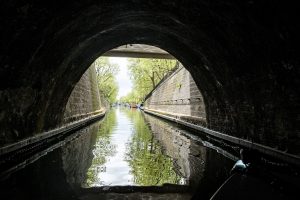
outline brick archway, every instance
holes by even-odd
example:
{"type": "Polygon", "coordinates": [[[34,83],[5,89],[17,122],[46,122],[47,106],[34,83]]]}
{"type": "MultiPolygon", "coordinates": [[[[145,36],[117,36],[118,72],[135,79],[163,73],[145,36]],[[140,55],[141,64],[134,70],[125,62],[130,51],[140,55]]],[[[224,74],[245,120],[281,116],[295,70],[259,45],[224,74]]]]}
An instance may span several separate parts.
{"type": "Polygon", "coordinates": [[[61,120],[61,114],[74,85],[93,60],[110,49],[128,43],[139,43],[157,46],[171,53],[189,70],[202,93],[206,104],[208,125],[211,129],[238,136],[297,154],[299,153],[298,123],[299,95],[299,47],[296,46],[298,33],[294,27],[297,23],[293,6],[265,1],[258,3],[221,1],[217,2],[201,1],[161,1],[133,1],[129,2],[91,1],[66,2],[62,3],[41,5],[34,3],[27,5],[13,3],[8,1],[2,5],[4,27],[1,46],[4,53],[1,59],[1,105],[1,121],[2,141],[9,137],[12,142],[58,125],[61,120]]]}

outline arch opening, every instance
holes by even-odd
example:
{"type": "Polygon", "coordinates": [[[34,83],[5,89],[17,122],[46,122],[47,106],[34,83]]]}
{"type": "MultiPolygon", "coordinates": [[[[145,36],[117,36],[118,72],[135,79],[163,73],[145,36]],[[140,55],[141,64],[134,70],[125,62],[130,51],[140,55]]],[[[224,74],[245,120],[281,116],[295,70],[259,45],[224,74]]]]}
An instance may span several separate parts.
{"type": "Polygon", "coordinates": [[[25,3],[7,0],[1,7],[3,20],[0,63],[0,145],[7,149],[12,144],[20,144],[26,139],[30,140],[62,125],[68,99],[80,78],[95,59],[112,49],[127,44],[146,44],[155,46],[167,51],[179,60],[189,71],[203,96],[206,114],[206,125],[209,130],[216,131],[253,143],[277,155],[285,161],[299,163],[300,148],[299,129],[299,40],[298,15],[297,6],[280,1],[251,1],[239,2],[194,0],[190,1],[171,0],[161,1],[82,1],[39,4],[35,2],[25,3]]]}
{"type": "MultiPolygon", "coordinates": [[[[183,135],[173,135],[174,131],[170,125],[162,125],[156,124],[155,120],[148,116],[133,122],[133,124],[139,123],[139,127],[145,127],[141,133],[138,127],[136,131],[122,131],[123,135],[119,135],[118,131],[113,130],[120,129],[127,130],[128,128],[133,129],[131,123],[125,124],[120,128],[118,121],[124,121],[124,113],[133,119],[142,118],[136,113],[120,109],[108,111],[108,116],[105,123],[100,126],[100,130],[101,134],[98,134],[93,151],[94,158],[90,167],[87,173],[87,179],[84,184],[86,187],[97,186],[112,186],[124,183],[123,177],[119,179],[115,177],[128,171],[127,161],[131,164],[125,183],[126,185],[155,186],[160,186],[166,184],[186,185],[195,189],[197,184],[199,170],[192,170],[195,163],[191,163],[188,153],[184,156],[179,156],[181,149],[175,145],[167,144],[174,139],[179,140],[179,142],[186,142],[187,138],[183,135]],[[149,134],[149,130],[154,131],[164,127],[168,136],[162,136],[159,131],[149,134]],[[126,145],[113,139],[115,136],[106,137],[111,134],[120,137],[127,141],[126,145]],[[142,163],[144,162],[152,166],[154,170],[161,169],[154,174],[145,179],[149,173],[153,173],[153,171],[142,163]],[[143,120],[148,120],[148,123],[153,123],[151,127],[158,127],[151,130],[144,124],[143,120]],[[137,135],[130,139],[125,139],[127,134],[134,134],[137,135]],[[139,149],[146,144],[153,150],[139,149]],[[111,172],[115,167],[118,162],[119,172],[111,172]],[[117,123],[114,128],[105,128],[111,124],[117,123]],[[163,158],[165,153],[173,159],[163,158]],[[144,140],[152,135],[152,141],[144,140]],[[130,151],[126,155],[127,158],[123,158],[125,151],[130,151]],[[127,162],[119,162],[120,160],[126,160],[127,162]],[[168,174],[171,176],[164,176],[168,174]]],[[[76,104],[86,101],[91,94],[86,95],[84,92],[78,93],[78,90],[82,91],[82,85],[86,80],[86,76],[92,73],[97,74],[100,87],[102,78],[108,81],[114,81],[114,78],[106,79],[102,72],[107,73],[107,69],[115,67],[110,59],[113,57],[130,57],[130,68],[135,80],[139,77],[148,77],[138,81],[139,85],[135,85],[134,89],[142,93],[140,94],[132,93],[135,95],[117,101],[110,99],[108,107],[120,105],[134,107],[138,107],[143,103],[143,110],[154,112],[161,113],[181,119],[194,124],[202,125],[206,125],[205,105],[201,93],[197,87],[191,75],[179,61],[167,52],[159,48],[143,44],[129,44],[112,49],[105,53],[94,61],[75,86],[68,100],[66,108],[73,108],[76,112],[76,104]],[[139,86],[148,88],[145,90],[139,90],[139,86]],[[142,86],[143,81],[149,83],[142,86]]],[[[182,147],[188,152],[189,143],[182,147]]],[[[106,98],[109,98],[105,91],[100,89],[106,98]]],[[[112,70],[111,75],[115,75],[118,71],[112,70]]],[[[105,107],[102,103],[105,99],[101,97],[100,104],[105,107]]],[[[78,112],[74,114],[78,117],[78,112]]],[[[202,159],[206,159],[204,154],[202,159]]],[[[127,67],[123,65],[118,67],[127,67]]]]}
{"type": "MultiPolygon", "coordinates": [[[[67,19],[61,12],[56,20],[37,26],[39,30],[33,33],[47,33],[38,35],[32,45],[23,45],[28,47],[28,51],[23,48],[20,54],[20,59],[13,59],[11,56],[20,45],[15,43],[7,50],[8,54],[2,58],[8,64],[1,75],[9,77],[16,76],[16,80],[3,82],[1,86],[5,90],[1,98],[6,106],[2,111],[1,125],[4,134],[0,141],[4,145],[58,126],[62,119],[61,114],[73,87],[83,73],[94,60],[105,52],[118,46],[128,43],[139,43],[153,45],[168,51],[183,63],[191,73],[205,100],[208,128],[263,144],[275,148],[295,154],[299,153],[299,146],[298,137],[295,133],[297,128],[297,113],[291,109],[298,105],[297,101],[298,93],[294,86],[297,85],[297,60],[294,54],[288,54],[289,48],[296,50],[293,42],[289,42],[293,37],[284,39],[281,28],[291,32],[292,22],[285,23],[287,18],[282,16],[282,20],[270,20],[269,26],[259,21],[254,12],[239,4],[227,4],[220,3],[232,12],[221,12],[212,4],[205,4],[201,1],[182,5],[177,2],[173,4],[161,3],[158,9],[153,10],[151,4],[142,5],[137,1],[130,6],[124,2],[117,6],[115,12],[110,11],[109,7],[93,5],[83,5],[67,19]],[[244,15],[245,8],[249,15],[244,15]],[[271,27],[279,27],[276,31],[271,27]]],[[[27,39],[30,35],[30,31],[20,35],[27,39]]],[[[271,5],[267,13],[272,13],[276,8],[271,5]]],[[[274,13],[283,13],[279,11],[274,13]]]]}

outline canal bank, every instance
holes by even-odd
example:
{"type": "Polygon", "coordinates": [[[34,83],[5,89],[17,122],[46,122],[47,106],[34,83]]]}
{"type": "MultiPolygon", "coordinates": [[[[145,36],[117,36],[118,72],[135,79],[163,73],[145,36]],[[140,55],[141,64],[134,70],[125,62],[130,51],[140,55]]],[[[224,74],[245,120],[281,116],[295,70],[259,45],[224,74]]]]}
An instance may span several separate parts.
{"type": "MultiPolygon", "coordinates": [[[[284,156],[285,153],[254,143],[230,136],[214,131],[208,129],[202,126],[188,122],[179,118],[162,113],[147,109],[143,110],[151,116],[176,124],[180,127],[188,128],[194,135],[199,135],[206,140],[216,145],[209,148],[215,148],[218,152],[231,159],[239,162],[243,165],[238,164],[238,162],[234,165],[228,178],[214,194],[211,198],[212,200],[219,199],[291,199],[295,199],[300,188],[299,184],[299,173],[298,160],[293,156],[284,156]],[[234,151],[238,154],[230,154],[234,151]],[[223,148],[218,148],[219,145],[223,148]]],[[[193,199],[204,196],[202,190],[203,186],[200,181],[193,199]]]]}
{"type": "MultiPolygon", "coordinates": [[[[112,109],[106,114],[105,118],[56,141],[49,142],[48,147],[42,151],[36,151],[34,146],[30,155],[20,151],[19,157],[28,157],[21,167],[17,162],[13,171],[7,176],[2,178],[0,186],[1,199],[80,199],[84,200],[103,199],[175,199],[182,200],[194,198],[210,199],[212,195],[214,199],[241,197],[247,200],[246,196],[260,198],[261,194],[256,193],[258,187],[264,191],[264,197],[268,197],[273,192],[271,196],[277,199],[285,199],[291,197],[297,190],[297,182],[298,178],[297,171],[287,171],[287,167],[276,166],[268,167],[251,163],[247,171],[235,171],[231,177],[231,169],[238,157],[238,152],[234,152],[224,144],[199,135],[191,130],[187,130],[180,125],[145,113],[137,109],[118,107],[112,109]],[[294,172],[293,178],[289,175],[294,172]],[[234,189],[238,186],[239,190],[234,189]]],[[[2,162],[1,166],[7,164],[2,162]]]]}
{"type": "Polygon", "coordinates": [[[145,114],[136,109],[119,108],[110,110],[104,119],[76,132],[70,140],[63,140],[60,145],[45,152],[27,165],[19,169],[1,182],[1,194],[4,199],[37,199],[71,199],[71,197],[82,199],[104,198],[109,199],[117,193],[118,198],[132,196],[138,199],[146,196],[155,198],[176,199],[189,199],[198,186],[199,182],[203,184],[203,196],[210,197],[228,176],[233,163],[231,159],[221,154],[215,149],[207,147],[207,143],[199,138],[193,138],[191,134],[175,125],[145,114]],[[28,180],[31,180],[29,185],[28,180]]]}
{"type": "Polygon", "coordinates": [[[148,109],[144,108],[144,112],[169,121],[172,122],[182,125],[184,127],[194,130],[199,133],[204,134],[210,137],[216,138],[218,140],[222,140],[225,142],[231,143],[233,145],[237,145],[237,147],[241,149],[243,148],[256,152],[260,154],[265,155],[278,160],[278,162],[285,162],[294,165],[298,167],[300,166],[300,157],[295,155],[291,154],[263,145],[247,140],[225,134],[220,132],[209,129],[199,124],[190,122],[179,116],[181,115],[174,115],[167,113],[161,112],[156,110],[148,109]]]}

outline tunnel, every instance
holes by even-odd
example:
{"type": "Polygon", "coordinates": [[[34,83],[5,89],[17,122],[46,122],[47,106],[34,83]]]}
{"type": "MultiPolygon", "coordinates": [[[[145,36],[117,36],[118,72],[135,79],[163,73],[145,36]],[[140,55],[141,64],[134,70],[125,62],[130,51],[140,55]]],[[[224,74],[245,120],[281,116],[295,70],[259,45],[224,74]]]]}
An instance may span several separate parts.
{"type": "Polygon", "coordinates": [[[299,76],[299,17],[298,6],[281,0],[275,1],[248,1],[168,0],[163,1],[151,0],[110,1],[106,0],[49,1],[40,2],[36,1],[7,0],[1,3],[1,9],[0,103],[1,147],[61,126],[63,122],[63,115],[69,97],[77,82],[95,59],[110,50],[125,44],[145,44],[158,47],[168,52],[181,62],[191,74],[204,99],[208,129],[251,141],[294,156],[298,158],[300,154],[299,115],[299,76]]]}

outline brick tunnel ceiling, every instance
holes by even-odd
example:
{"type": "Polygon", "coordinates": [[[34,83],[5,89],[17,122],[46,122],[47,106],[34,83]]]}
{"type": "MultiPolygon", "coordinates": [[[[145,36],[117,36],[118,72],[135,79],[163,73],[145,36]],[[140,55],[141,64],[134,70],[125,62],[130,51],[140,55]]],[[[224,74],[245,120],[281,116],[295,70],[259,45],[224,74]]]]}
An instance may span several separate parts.
{"type": "Polygon", "coordinates": [[[223,0],[214,1],[208,0],[192,0],[188,1],[176,0],[132,0],[128,1],[114,0],[74,0],[58,1],[46,0],[42,3],[38,1],[7,0],[1,3],[0,83],[0,135],[2,144],[4,140],[12,142],[58,126],[62,120],[62,115],[72,90],[81,77],[94,60],[109,50],[128,44],[145,44],[155,46],[168,52],[181,62],[191,74],[203,96],[207,115],[208,128],[250,140],[300,155],[299,114],[300,63],[299,44],[299,8],[291,2],[262,0],[247,1],[223,0]]]}

